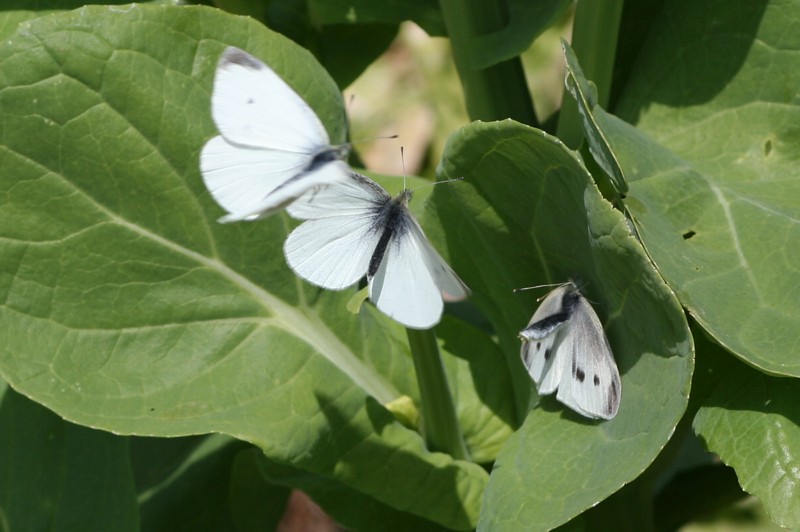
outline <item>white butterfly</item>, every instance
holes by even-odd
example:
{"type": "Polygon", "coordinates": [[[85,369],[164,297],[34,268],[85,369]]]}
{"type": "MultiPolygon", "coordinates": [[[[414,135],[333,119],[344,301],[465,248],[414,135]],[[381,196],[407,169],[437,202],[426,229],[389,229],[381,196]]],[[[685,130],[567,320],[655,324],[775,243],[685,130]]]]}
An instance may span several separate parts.
{"type": "Polygon", "coordinates": [[[211,103],[212,116],[221,134],[206,142],[200,156],[200,166],[205,184],[212,196],[229,214],[219,219],[220,223],[262,218],[286,206],[311,188],[347,178],[349,168],[343,160],[349,152],[349,145],[331,146],[329,136],[319,119],[309,105],[269,67],[251,55],[235,47],[227,47],[218,62],[211,103]]]}
{"type": "Polygon", "coordinates": [[[285,243],[284,250],[288,264],[299,276],[320,287],[337,290],[350,286],[366,275],[371,299],[378,309],[409,328],[420,329],[430,328],[439,322],[443,309],[443,301],[457,301],[466,298],[470,291],[431,245],[407,207],[412,192],[405,190],[393,199],[380,185],[364,176],[353,172],[348,179],[311,192],[290,205],[287,210],[291,216],[305,221],[290,234],[285,243]]]}
{"type": "Polygon", "coordinates": [[[558,389],[557,399],[575,411],[589,418],[612,419],[617,413],[621,396],[621,383],[618,370],[600,321],[589,303],[580,293],[574,283],[570,282],[552,290],[537,309],[528,325],[519,335],[522,340],[521,359],[535,382],[540,395],[547,395],[558,389]]]}

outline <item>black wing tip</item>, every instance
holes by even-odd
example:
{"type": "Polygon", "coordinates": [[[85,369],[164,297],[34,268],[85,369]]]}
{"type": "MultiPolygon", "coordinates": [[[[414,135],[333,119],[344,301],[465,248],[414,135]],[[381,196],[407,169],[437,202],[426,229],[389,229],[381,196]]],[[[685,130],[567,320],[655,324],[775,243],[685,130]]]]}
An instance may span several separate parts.
{"type": "Polygon", "coordinates": [[[253,70],[259,70],[263,69],[265,65],[259,60],[247,52],[237,47],[229,46],[224,51],[219,62],[219,68],[223,68],[229,65],[236,65],[253,70]]]}

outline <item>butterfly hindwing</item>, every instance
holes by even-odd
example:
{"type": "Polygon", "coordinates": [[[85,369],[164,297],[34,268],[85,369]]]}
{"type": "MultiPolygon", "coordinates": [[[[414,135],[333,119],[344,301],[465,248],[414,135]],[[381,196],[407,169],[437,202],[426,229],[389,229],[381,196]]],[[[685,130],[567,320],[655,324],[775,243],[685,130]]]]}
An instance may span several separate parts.
{"type": "Polygon", "coordinates": [[[394,234],[389,243],[375,275],[368,278],[371,299],[381,311],[410,328],[423,329],[429,328],[438,323],[443,309],[442,296],[433,273],[428,267],[425,256],[427,241],[422,233],[414,230],[416,222],[407,211],[402,210],[394,234]]]}
{"type": "Polygon", "coordinates": [[[308,187],[329,182],[339,177],[329,176],[328,172],[346,172],[346,164],[338,161],[302,178],[302,182],[294,178],[302,173],[304,163],[295,153],[247,149],[242,149],[225,141],[222,137],[216,136],[206,143],[201,154],[201,168],[205,185],[219,205],[230,213],[219,220],[223,222],[258,219],[281,207],[305,192],[308,187]]]}
{"type": "Polygon", "coordinates": [[[556,364],[556,348],[561,341],[558,333],[567,320],[567,316],[563,310],[562,301],[566,292],[565,287],[561,286],[551,291],[545,298],[535,312],[527,326],[520,334],[523,341],[521,348],[521,356],[524,364],[535,383],[540,394],[545,395],[555,391],[561,379],[562,364],[556,364]]]}
{"type": "Polygon", "coordinates": [[[441,294],[443,300],[449,302],[460,301],[469,296],[470,290],[433,247],[414,218],[409,215],[409,235],[416,242],[423,260],[441,294]]]}
{"type": "Polygon", "coordinates": [[[577,309],[570,321],[569,336],[570,349],[566,354],[570,362],[562,378],[556,399],[589,418],[611,419],[616,415],[619,405],[621,382],[614,358],[598,317],[585,298],[581,297],[577,309]]]}

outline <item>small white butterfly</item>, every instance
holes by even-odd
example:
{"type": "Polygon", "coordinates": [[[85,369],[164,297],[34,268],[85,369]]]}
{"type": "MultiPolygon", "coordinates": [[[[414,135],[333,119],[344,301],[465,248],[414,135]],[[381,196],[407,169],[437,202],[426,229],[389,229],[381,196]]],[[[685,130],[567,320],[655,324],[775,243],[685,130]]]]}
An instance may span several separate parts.
{"type": "Polygon", "coordinates": [[[349,145],[331,146],[329,136],[319,119],[309,105],[269,67],[251,55],[235,47],[227,47],[218,62],[211,102],[212,116],[221,134],[206,142],[200,156],[200,166],[205,184],[212,196],[228,213],[219,222],[250,220],[262,218],[282,208],[312,188],[347,178],[349,168],[343,160],[349,152],[349,145]]]}
{"type": "Polygon", "coordinates": [[[621,396],[621,383],[618,370],[600,321],[589,303],[580,293],[574,283],[570,282],[553,289],[544,299],[525,329],[519,333],[522,340],[521,359],[535,382],[540,395],[547,395],[558,389],[557,399],[575,411],[589,418],[612,419],[617,413],[621,396]]]}
{"type": "Polygon", "coordinates": [[[306,221],[294,230],[285,241],[284,250],[288,264],[299,276],[320,287],[337,290],[350,286],[366,275],[371,299],[378,309],[409,328],[420,329],[430,328],[439,322],[443,309],[443,301],[457,301],[466,298],[470,291],[431,245],[407,207],[412,192],[406,189],[393,199],[380,185],[364,176],[353,172],[348,179],[311,192],[290,205],[287,210],[291,216],[306,221]]]}

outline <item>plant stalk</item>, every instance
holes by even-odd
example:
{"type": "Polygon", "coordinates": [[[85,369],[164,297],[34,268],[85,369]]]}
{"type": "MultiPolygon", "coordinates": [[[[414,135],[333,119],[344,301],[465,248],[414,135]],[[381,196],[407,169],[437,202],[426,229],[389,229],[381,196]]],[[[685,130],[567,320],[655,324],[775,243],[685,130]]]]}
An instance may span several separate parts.
{"type": "Polygon", "coordinates": [[[454,459],[469,460],[469,455],[457,419],[453,397],[450,390],[435,335],[432,329],[426,330],[406,329],[420,391],[422,427],[423,435],[430,450],[449,453],[454,459]]]}
{"type": "Polygon", "coordinates": [[[516,57],[482,69],[472,68],[470,61],[470,53],[471,45],[477,36],[502,29],[508,22],[507,6],[503,0],[440,0],[440,7],[452,46],[455,63],[462,85],[468,113],[471,119],[476,120],[491,121],[509,118],[534,126],[538,126],[520,59],[516,57]]]}

